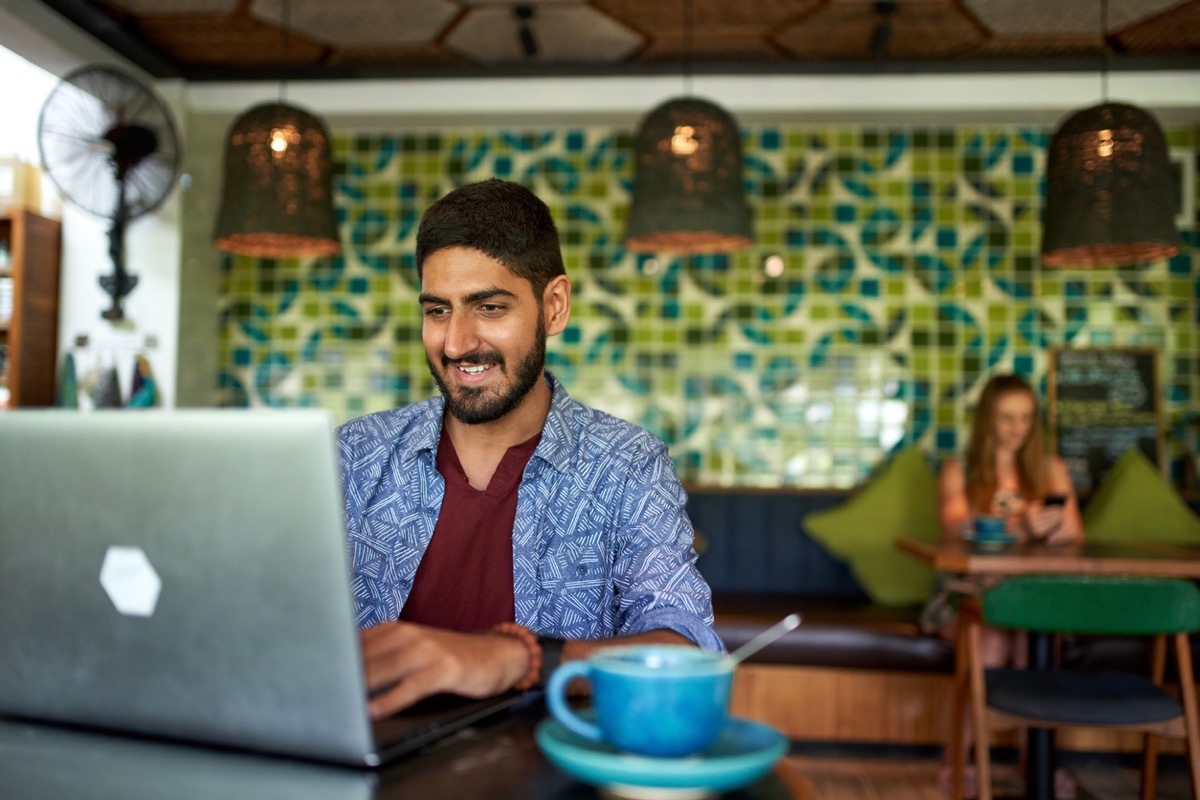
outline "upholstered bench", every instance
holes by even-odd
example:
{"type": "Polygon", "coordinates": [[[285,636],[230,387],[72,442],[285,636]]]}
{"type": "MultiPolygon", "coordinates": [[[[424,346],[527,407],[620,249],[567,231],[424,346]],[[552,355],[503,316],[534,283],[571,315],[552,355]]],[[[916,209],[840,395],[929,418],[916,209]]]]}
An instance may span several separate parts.
{"type": "Polygon", "coordinates": [[[865,603],[851,603],[777,595],[717,594],[714,598],[717,632],[731,652],[774,622],[794,611],[801,613],[803,624],[750,657],[747,663],[776,664],[870,670],[918,672],[952,672],[954,663],[953,648],[939,638],[920,634],[913,611],[865,603]]]}
{"type": "MultiPolygon", "coordinates": [[[[807,533],[801,521],[810,513],[842,506],[850,493],[836,490],[779,492],[690,488],[688,512],[697,530],[698,565],[713,589],[717,632],[731,651],[789,613],[800,612],[803,624],[753,656],[739,669],[732,706],[733,713],[769,722],[797,741],[937,744],[943,740],[943,707],[953,665],[953,649],[942,640],[919,633],[916,604],[893,606],[873,602],[848,564],[807,533]]],[[[902,565],[906,556],[896,551],[895,561],[902,565]]]]}

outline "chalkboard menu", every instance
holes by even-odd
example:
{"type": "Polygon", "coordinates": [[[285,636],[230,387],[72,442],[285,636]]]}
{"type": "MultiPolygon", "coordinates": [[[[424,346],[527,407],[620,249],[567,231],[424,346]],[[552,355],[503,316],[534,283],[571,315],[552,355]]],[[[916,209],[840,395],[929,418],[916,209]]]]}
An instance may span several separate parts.
{"type": "Polygon", "coordinates": [[[1157,350],[1145,348],[1072,349],[1051,348],[1047,377],[1049,426],[1059,454],[1066,463],[1077,491],[1083,493],[1094,490],[1111,465],[1130,447],[1139,447],[1154,464],[1163,465],[1162,413],[1157,350]]]}

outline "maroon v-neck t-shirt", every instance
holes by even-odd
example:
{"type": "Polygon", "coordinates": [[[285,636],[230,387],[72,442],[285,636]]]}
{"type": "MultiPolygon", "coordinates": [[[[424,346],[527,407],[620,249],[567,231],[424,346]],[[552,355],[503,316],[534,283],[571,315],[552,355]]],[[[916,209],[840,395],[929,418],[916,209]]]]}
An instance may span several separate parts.
{"type": "Polygon", "coordinates": [[[434,533],[416,573],[413,588],[400,613],[400,619],[441,628],[467,632],[486,630],[498,623],[515,620],[513,576],[512,539],[520,483],[526,465],[540,441],[541,434],[508,449],[484,492],[471,487],[444,426],[437,455],[437,468],[445,482],[445,493],[434,533]]]}

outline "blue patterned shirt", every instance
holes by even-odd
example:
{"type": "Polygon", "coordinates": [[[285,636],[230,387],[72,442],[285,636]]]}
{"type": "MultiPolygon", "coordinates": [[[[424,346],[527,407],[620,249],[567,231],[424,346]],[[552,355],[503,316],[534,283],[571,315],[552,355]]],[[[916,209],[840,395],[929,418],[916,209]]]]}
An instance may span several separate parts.
{"type": "MultiPolygon", "coordinates": [[[[553,395],[542,437],[525,470],[519,490],[513,534],[513,568],[516,621],[541,635],[567,639],[600,639],[670,628],[707,649],[724,649],[713,629],[710,589],[694,565],[693,530],[685,510],[686,496],[664,444],[641,428],[571,400],[562,386],[547,372],[553,395]]],[[[416,570],[434,532],[444,494],[444,482],[435,465],[445,402],[440,397],[354,419],[337,429],[357,624],[362,629],[397,618],[413,584],[416,570]]]]}

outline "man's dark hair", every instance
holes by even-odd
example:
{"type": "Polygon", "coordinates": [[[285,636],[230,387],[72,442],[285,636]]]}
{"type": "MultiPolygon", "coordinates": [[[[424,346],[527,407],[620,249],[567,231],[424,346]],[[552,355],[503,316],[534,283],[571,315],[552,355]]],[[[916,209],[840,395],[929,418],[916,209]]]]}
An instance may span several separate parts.
{"type": "Polygon", "coordinates": [[[417,232],[416,257],[418,276],[422,276],[425,259],[438,250],[456,246],[476,249],[501,262],[514,274],[529,281],[539,301],[547,284],[554,278],[565,273],[557,230],[549,210],[544,202],[522,185],[497,178],[462,186],[439,199],[425,212],[417,232]]]}

